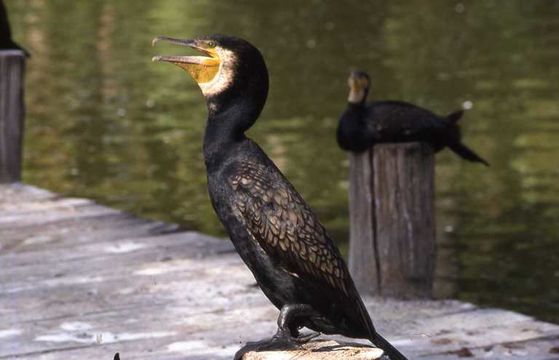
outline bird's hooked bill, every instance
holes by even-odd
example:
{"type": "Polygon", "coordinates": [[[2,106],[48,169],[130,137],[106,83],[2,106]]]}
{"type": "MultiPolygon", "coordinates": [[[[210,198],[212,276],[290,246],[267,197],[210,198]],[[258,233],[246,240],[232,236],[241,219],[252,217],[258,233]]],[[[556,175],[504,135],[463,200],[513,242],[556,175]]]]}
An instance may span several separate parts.
{"type": "Polygon", "coordinates": [[[162,41],[168,42],[175,45],[184,46],[191,48],[202,54],[197,56],[175,55],[157,55],[151,58],[153,62],[167,62],[172,63],[184,69],[194,78],[197,83],[204,83],[209,82],[214,79],[219,70],[221,62],[215,43],[213,41],[202,39],[179,39],[163,36],[157,36],[152,41],[152,47],[162,41]]]}

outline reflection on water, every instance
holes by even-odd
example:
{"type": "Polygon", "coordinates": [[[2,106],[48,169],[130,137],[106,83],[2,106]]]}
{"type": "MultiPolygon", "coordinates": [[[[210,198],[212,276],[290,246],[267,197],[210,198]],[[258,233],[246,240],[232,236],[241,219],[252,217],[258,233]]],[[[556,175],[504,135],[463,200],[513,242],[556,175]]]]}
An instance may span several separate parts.
{"type": "Polygon", "coordinates": [[[8,0],[15,36],[33,53],[28,72],[25,181],[68,194],[89,197],[145,216],[172,221],[209,233],[223,234],[207,199],[201,142],[206,113],[202,97],[192,81],[177,69],[149,61],[157,51],[185,51],[163,45],[156,51],[149,46],[154,35],[188,36],[218,32],[245,36],[260,48],[267,59],[271,75],[271,90],[267,107],[251,134],[268,152],[317,211],[327,227],[343,245],[347,237],[346,155],[337,148],[334,136],[337,118],[345,103],[347,71],[354,66],[372,73],[374,98],[401,98],[447,114],[468,100],[474,104],[463,120],[466,142],[491,162],[490,168],[469,164],[444,151],[437,159],[437,212],[443,268],[439,268],[442,292],[481,303],[518,309],[546,319],[559,321],[559,79],[559,1],[497,1],[475,0],[462,3],[444,0],[418,1],[266,1],[168,1],[147,2],[102,0],[86,2],[51,0],[8,0]]]}

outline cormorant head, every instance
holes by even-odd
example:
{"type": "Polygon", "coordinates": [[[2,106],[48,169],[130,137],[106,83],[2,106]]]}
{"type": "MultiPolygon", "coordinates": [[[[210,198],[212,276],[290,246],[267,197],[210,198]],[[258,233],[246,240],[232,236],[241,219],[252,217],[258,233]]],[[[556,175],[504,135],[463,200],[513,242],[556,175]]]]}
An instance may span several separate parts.
{"type": "Polygon", "coordinates": [[[218,112],[228,107],[241,104],[245,105],[239,107],[241,111],[250,113],[245,115],[257,118],[264,105],[268,90],[268,73],[262,56],[258,49],[245,40],[235,37],[220,35],[213,35],[192,39],[183,40],[159,36],[152,41],[152,45],[160,41],[166,41],[178,45],[189,47],[202,54],[197,56],[155,56],[152,60],[172,63],[186,70],[198,84],[207,101],[210,112],[218,112]]]}
{"type": "Polygon", "coordinates": [[[348,83],[350,90],[348,98],[348,102],[354,104],[361,104],[365,102],[369,90],[370,82],[370,78],[368,74],[362,71],[352,71],[348,79],[348,83]]]}

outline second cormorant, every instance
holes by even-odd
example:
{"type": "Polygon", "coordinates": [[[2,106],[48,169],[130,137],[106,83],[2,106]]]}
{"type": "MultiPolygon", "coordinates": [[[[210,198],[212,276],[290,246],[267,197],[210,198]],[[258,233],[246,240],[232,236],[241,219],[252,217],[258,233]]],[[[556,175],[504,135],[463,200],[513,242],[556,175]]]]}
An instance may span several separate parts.
{"type": "Polygon", "coordinates": [[[186,70],[198,84],[206,100],[208,116],[203,145],[210,199],[219,218],[225,227],[237,251],[270,301],[280,310],[277,334],[267,341],[250,344],[235,355],[238,360],[247,349],[272,349],[307,341],[314,336],[300,334],[301,327],[328,334],[340,334],[350,337],[367,339],[384,350],[392,360],[407,359],[376,331],[340,253],[310,207],[259,146],[244,134],[254,124],[264,106],[268,91],[268,72],[261,53],[247,41],[235,37],[215,35],[191,40],[182,40],[160,37],[153,41],[163,40],[197,50],[201,56],[156,56],[153,60],[172,63],[186,70]]]}
{"type": "Polygon", "coordinates": [[[422,142],[429,144],[435,152],[447,147],[464,159],[489,165],[490,164],[461,142],[461,134],[458,122],[464,111],[456,111],[445,117],[438,116],[430,111],[415,105],[400,101],[375,101],[368,103],[366,101],[370,86],[370,78],[365,72],[355,71],[350,74],[348,81],[350,89],[347,108],[341,116],[337,131],[337,138],[339,146],[345,150],[360,153],[379,143],[422,142]]]}

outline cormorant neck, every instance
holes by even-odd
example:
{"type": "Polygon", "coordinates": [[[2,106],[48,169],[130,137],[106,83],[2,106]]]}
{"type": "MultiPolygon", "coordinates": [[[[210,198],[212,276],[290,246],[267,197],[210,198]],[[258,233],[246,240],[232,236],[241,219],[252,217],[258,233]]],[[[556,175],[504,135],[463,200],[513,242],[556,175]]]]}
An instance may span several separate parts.
{"type": "Polygon", "coordinates": [[[365,117],[361,115],[365,110],[366,108],[366,104],[365,100],[363,100],[359,102],[349,102],[347,103],[346,114],[350,115],[344,118],[344,122],[358,123],[362,123],[365,122],[365,117]]]}
{"type": "Polygon", "coordinates": [[[267,87],[259,92],[240,94],[234,97],[233,91],[228,91],[224,93],[206,98],[208,113],[208,125],[212,120],[219,119],[228,119],[235,124],[234,130],[243,132],[249,129],[255,122],[263,108],[266,100],[267,92],[267,87]]]}
{"type": "Polygon", "coordinates": [[[216,96],[207,98],[208,112],[208,118],[205,131],[203,148],[204,156],[208,169],[218,165],[223,160],[232,154],[233,147],[239,143],[246,139],[245,132],[254,124],[263,108],[267,94],[267,83],[266,88],[252,94],[245,93],[243,96],[231,96],[231,92],[223,93],[216,96]]]}
{"type": "Polygon", "coordinates": [[[346,110],[344,114],[341,119],[341,123],[347,124],[344,126],[352,126],[356,124],[362,124],[366,122],[365,116],[362,115],[366,110],[366,101],[355,102],[348,102],[346,110]]]}
{"type": "Polygon", "coordinates": [[[208,118],[204,140],[204,158],[209,172],[237,153],[235,147],[246,139],[244,134],[256,121],[265,104],[268,92],[268,72],[261,53],[251,45],[246,43],[237,44],[236,55],[230,58],[228,62],[223,64],[216,80],[223,82],[224,87],[207,88],[203,90],[208,109],[208,118]]]}
{"type": "Polygon", "coordinates": [[[365,105],[365,101],[362,101],[358,102],[348,102],[347,105],[348,109],[360,109],[364,107],[365,105]]]}
{"type": "Polygon", "coordinates": [[[368,88],[365,88],[357,92],[350,91],[350,94],[348,98],[348,106],[351,107],[362,107],[365,105],[367,98],[369,90],[368,88]]]}

